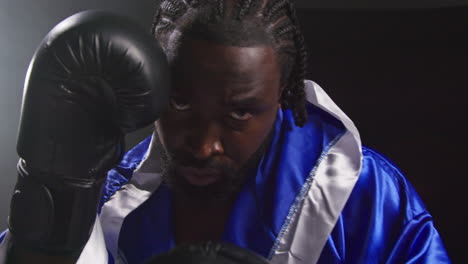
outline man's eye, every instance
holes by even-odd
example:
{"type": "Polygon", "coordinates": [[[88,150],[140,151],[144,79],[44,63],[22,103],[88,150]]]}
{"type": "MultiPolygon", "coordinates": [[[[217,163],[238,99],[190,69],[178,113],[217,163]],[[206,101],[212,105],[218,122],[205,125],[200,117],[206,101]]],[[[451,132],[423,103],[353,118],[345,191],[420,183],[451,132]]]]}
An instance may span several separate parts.
{"type": "Polygon", "coordinates": [[[190,104],[181,102],[173,98],[170,101],[171,107],[175,109],[177,111],[186,111],[191,109],[191,108],[190,104]]]}
{"type": "Polygon", "coordinates": [[[250,119],[251,117],[252,119],[252,114],[247,111],[237,110],[239,111],[233,111],[229,113],[230,117],[236,120],[245,121],[250,119]]]}

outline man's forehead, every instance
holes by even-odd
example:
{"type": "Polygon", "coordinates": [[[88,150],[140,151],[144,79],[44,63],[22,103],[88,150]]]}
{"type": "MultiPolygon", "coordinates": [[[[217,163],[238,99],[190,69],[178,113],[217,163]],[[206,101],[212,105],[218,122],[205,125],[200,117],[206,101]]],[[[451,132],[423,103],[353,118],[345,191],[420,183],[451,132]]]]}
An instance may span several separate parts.
{"type": "Polygon", "coordinates": [[[179,47],[179,51],[176,59],[172,62],[173,76],[176,92],[181,93],[200,92],[204,90],[211,90],[224,93],[224,96],[235,97],[241,97],[252,96],[256,93],[273,85],[279,80],[280,76],[279,67],[274,49],[269,46],[258,46],[246,47],[228,46],[201,40],[196,40],[192,39],[184,43],[179,47]]]}
{"type": "Polygon", "coordinates": [[[247,81],[246,80],[234,82],[227,80],[217,82],[217,83],[212,80],[207,80],[207,82],[188,82],[183,85],[174,85],[174,94],[184,97],[191,100],[196,100],[200,98],[211,98],[226,104],[234,104],[239,103],[248,104],[253,103],[261,99],[264,95],[270,91],[270,86],[247,81]]]}

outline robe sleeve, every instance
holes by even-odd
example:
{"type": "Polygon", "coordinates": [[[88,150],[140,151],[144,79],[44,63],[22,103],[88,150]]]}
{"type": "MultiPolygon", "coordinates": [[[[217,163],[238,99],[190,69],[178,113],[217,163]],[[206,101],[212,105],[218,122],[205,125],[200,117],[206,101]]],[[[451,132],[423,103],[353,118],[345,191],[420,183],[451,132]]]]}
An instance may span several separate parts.
{"type": "Polygon", "coordinates": [[[434,220],[415,189],[396,166],[381,154],[367,148],[363,148],[364,160],[360,178],[353,191],[332,234],[330,239],[333,243],[327,243],[323,256],[323,260],[333,258],[349,263],[451,263],[441,238],[435,227],[434,220]]]}
{"type": "Polygon", "coordinates": [[[415,217],[407,223],[395,245],[388,259],[387,263],[451,263],[441,239],[440,235],[434,226],[431,215],[427,212],[423,212],[415,217]]]}

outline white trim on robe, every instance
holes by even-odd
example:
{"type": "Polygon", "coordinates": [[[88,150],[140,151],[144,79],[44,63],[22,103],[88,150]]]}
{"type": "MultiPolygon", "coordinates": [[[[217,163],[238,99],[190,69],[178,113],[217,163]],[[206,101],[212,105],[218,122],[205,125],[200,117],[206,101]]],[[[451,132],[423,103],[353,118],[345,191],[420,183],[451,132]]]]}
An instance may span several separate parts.
{"type": "Polygon", "coordinates": [[[341,121],[347,129],[346,133],[331,147],[324,157],[321,157],[310,173],[308,181],[310,188],[297,198],[301,200],[301,205],[297,208],[292,208],[291,221],[284,226],[270,255],[271,263],[286,264],[317,263],[324,246],[338,219],[359,177],[362,165],[362,152],[360,136],[358,131],[353,123],[318,85],[311,81],[306,81],[307,100],[341,121]]]}
{"type": "MultiPolygon", "coordinates": [[[[307,80],[305,84],[307,100],[311,103],[327,112],[342,122],[347,130],[330,148],[326,155],[320,158],[310,175],[294,204],[289,213],[290,220],[284,225],[270,254],[271,263],[291,264],[308,263],[316,263],[327,240],[338,218],[358,179],[362,164],[362,151],[359,133],[353,123],[330,98],[318,84],[307,80]]],[[[162,182],[162,176],[160,172],[159,163],[155,156],[154,146],[152,141],[148,152],[129,182],[116,192],[102,208],[100,217],[96,221],[92,234],[79,259],[78,264],[84,263],[107,264],[107,250],[111,253],[116,263],[127,263],[124,259],[119,257],[118,240],[124,218],[149,198],[162,182]]],[[[9,239],[8,233],[5,239],[0,246],[0,264],[4,262],[9,239]]]]}

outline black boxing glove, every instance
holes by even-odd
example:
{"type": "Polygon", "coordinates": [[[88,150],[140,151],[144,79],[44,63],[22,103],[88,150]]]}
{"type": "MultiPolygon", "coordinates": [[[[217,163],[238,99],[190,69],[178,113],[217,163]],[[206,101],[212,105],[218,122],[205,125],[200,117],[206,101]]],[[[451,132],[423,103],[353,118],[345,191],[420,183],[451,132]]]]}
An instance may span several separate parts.
{"type": "Polygon", "coordinates": [[[169,101],[169,70],[166,57],[156,40],[147,32],[127,19],[101,11],[85,11],[72,16],[55,26],[42,42],[33,57],[26,76],[17,147],[20,158],[18,165],[18,179],[10,206],[9,227],[15,242],[30,249],[59,254],[79,254],[89,238],[95,219],[103,184],[108,170],[118,163],[124,150],[124,134],[148,125],[156,120],[169,101]]]}
{"type": "Polygon", "coordinates": [[[268,262],[265,258],[251,251],[226,242],[213,242],[209,241],[204,243],[180,246],[166,253],[153,257],[146,262],[146,264],[171,264],[175,263],[180,264],[267,264],[268,262]]]}

